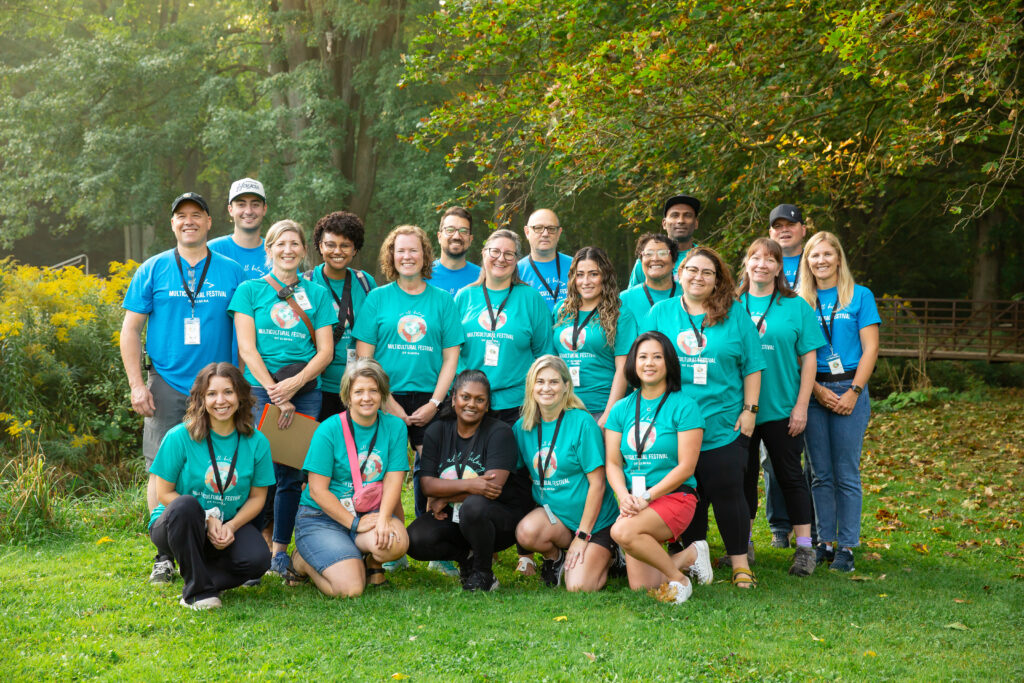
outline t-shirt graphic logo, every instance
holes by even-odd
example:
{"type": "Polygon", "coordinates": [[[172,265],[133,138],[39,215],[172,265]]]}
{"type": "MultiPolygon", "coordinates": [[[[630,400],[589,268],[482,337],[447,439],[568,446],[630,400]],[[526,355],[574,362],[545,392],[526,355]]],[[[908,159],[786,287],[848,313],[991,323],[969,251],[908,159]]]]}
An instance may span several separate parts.
{"type": "Polygon", "coordinates": [[[376,449],[369,457],[369,463],[363,468],[363,463],[367,462],[367,456],[365,452],[359,454],[359,459],[360,467],[363,473],[364,481],[374,481],[382,476],[383,472],[383,464],[380,456],[376,449]]]}
{"type": "Polygon", "coordinates": [[[288,302],[280,301],[272,306],[270,313],[271,318],[280,329],[290,329],[298,325],[300,321],[291,307],[288,302]]]}
{"type": "Polygon", "coordinates": [[[767,319],[762,320],[760,315],[751,314],[751,319],[755,326],[758,326],[758,332],[760,337],[763,337],[765,335],[767,328],[767,319]],[[760,319],[760,326],[757,325],[760,319]]]}
{"type": "Polygon", "coordinates": [[[208,467],[204,478],[204,482],[207,489],[218,494],[225,494],[237,485],[238,477],[237,472],[232,473],[232,477],[231,481],[226,481],[230,467],[230,463],[222,463],[218,462],[218,467],[220,475],[221,481],[225,483],[225,491],[219,491],[212,464],[208,467]]]}
{"type": "Polygon", "coordinates": [[[489,331],[494,331],[499,329],[504,326],[507,321],[507,314],[503,311],[498,315],[496,325],[492,330],[491,323],[490,313],[486,308],[478,315],[478,323],[482,329],[489,331]]]}
{"type": "MultiPolygon", "coordinates": [[[[447,480],[458,480],[458,475],[456,465],[451,465],[441,471],[439,478],[447,480]]],[[[467,465],[463,473],[462,480],[477,478],[478,474],[472,468],[467,465]]]]}
{"type": "MultiPolygon", "coordinates": [[[[533,466],[535,471],[539,472],[542,464],[547,457],[548,447],[545,447],[535,453],[533,457],[533,466]]],[[[547,467],[544,471],[544,479],[546,480],[553,477],[557,470],[557,452],[553,452],[547,467]]]]}
{"type": "Polygon", "coordinates": [[[704,344],[698,344],[696,335],[692,329],[685,329],[678,334],[676,341],[677,345],[681,351],[688,355],[696,355],[702,351],[706,346],[707,340],[705,334],[703,339],[704,344]]]}
{"type": "Polygon", "coordinates": [[[401,317],[398,322],[397,327],[398,332],[406,342],[413,343],[422,339],[425,335],[427,331],[427,325],[425,320],[420,316],[416,314],[408,314],[401,317]]]}
{"type": "MultiPolygon", "coordinates": [[[[657,438],[657,426],[651,427],[651,429],[644,442],[643,449],[645,452],[651,448],[657,438]]],[[[631,427],[626,430],[626,438],[628,446],[636,453],[637,449],[636,440],[635,428],[631,427]]],[[[646,433],[650,425],[650,421],[640,420],[640,431],[641,435],[646,433]]]]}
{"type": "Polygon", "coordinates": [[[573,330],[572,327],[566,327],[559,335],[559,341],[564,348],[570,351],[577,351],[584,347],[586,342],[587,334],[586,328],[581,329],[578,334],[577,343],[574,347],[572,343],[573,330]]]}

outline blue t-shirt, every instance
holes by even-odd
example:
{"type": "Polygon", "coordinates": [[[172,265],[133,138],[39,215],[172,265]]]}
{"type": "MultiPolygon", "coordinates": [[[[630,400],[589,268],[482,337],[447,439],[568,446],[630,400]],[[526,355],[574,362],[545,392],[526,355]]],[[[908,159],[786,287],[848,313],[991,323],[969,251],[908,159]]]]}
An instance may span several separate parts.
{"type": "Polygon", "coordinates": [[[235,262],[214,252],[210,252],[210,265],[193,308],[185,292],[182,273],[190,289],[194,291],[206,262],[206,257],[193,266],[182,258],[180,273],[176,263],[174,248],[154,256],[143,263],[135,273],[126,292],[122,306],[126,310],[147,315],[146,346],[154,371],[178,392],[187,395],[199,371],[210,362],[231,362],[233,327],[228,311],[228,305],[236,289],[244,279],[242,268],[235,262]],[[199,344],[185,344],[185,320],[194,317],[199,318],[199,344]]]}
{"type": "MultiPolygon", "coordinates": [[[[338,394],[340,387],[340,381],[348,363],[348,351],[355,348],[355,340],[352,335],[352,328],[346,320],[344,324],[344,332],[342,338],[335,344],[334,355],[331,363],[321,374],[321,387],[323,391],[338,394]]],[[[365,271],[357,271],[362,274],[362,280],[351,267],[348,271],[352,276],[350,291],[354,321],[358,317],[369,292],[363,288],[363,279],[371,292],[376,286],[373,277],[365,271]]],[[[321,285],[326,289],[331,299],[336,321],[340,309],[339,302],[342,298],[346,280],[334,280],[323,275],[323,264],[310,271],[308,279],[321,285]]],[[[335,325],[343,323],[335,322],[335,325]]]]}
{"type": "Polygon", "coordinates": [[[815,313],[826,339],[826,344],[818,349],[817,357],[818,372],[829,373],[828,358],[833,351],[839,355],[845,372],[857,369],[863,351],[860,340],[859,331],[867,326],[881,323],[873,293],[868,288],[855,284],[853,295],[850,303],[836,312],[834,324],[830,324],[832,311],[838,300],[837,288],[819,289],[817,293],[821,308],[820,313],[815,306],[815,313]],[[831,344],[827,343],[829,338],[829,331],[831,331],[831,344]]]}
{"type": "MultiPolygon", "coordinates": [[[[645,282],[646,278],[643,272],[641,260],[637,259],[631,272],[629,283],[629,289],[645,282]]],[[[674,266],[672,276],[674,281],[677,280],[679,267],[686,256],[689,252],[689,249],[679,252],[676,262],[674,266]]]]}
{"type": "Polygon", "coordinates": [[[616,333],[613,346],[608,344],[604,329],[600,322],[600,314],[596,313],[587,321],[590,312],[579,312],[574,317],[558,322],[563,303],[556,308],[551,336],[555,351],[570,368],[579,367],[579,385],[573,389],[591,413],[602,412],[606,407],[615,371],[615,356],[626,356],[637,334],[637,325],[630,310],[621,306],[615,329],[616,333]],[[574,327],[577,322],[580,326],[574,346],[573,341],[574,327]]]}
{"type": "Polygon", "coordinates": [[[664,290],[658,290],[647,287],[642,283],[631,287],[621,292],[619,296],[624,308],[628,308],[638,324],[645,319],[651,308],[656,304],[667,299],[681,296],[682,290],[674,279],[671,288],[664,290]]]}
{"type": "Polygon", "coordinates": [[[783,256],[783,266],[784,274],[788,283],[792,289],[796,289],[798,282],[799,272],[799,268],[802,256],[800,253],[794,256],[783,256]]]}
{"type": "Polygon", "coordinates": [[[522,258],[518,263],[518,269],[519,275],[523,282],[538,290],[548,305],[549,311],[553,311],[556,304],[565,298],[567,292],[568,274],[573,258],[561,253],[557,253],[556,258],[546,262],[533,262],[543,278],[543,281],[534,269],[529,256],[522,258]]]}
{"type": "Polygon", "coordinates": [[[480,266],[467,261],[464,267],[458,270],[451,270],[445,267],[438,258],[433,263],[430,284],[446,292],[454,298],[460,289],[476,281],[481,270],[480,266]]]}
{"type": "Polygon", "coordinates": [[[252,248],[241,247],[233,240],[233,236],[229,234],[211,240],[207,243],[210,249],[227,257],[239,264],[244,270],[246,279],[257,279],[263,277],[271,272],[271,267],[268,263],[268,259],[262,238],[259,246],[252,248]]]}

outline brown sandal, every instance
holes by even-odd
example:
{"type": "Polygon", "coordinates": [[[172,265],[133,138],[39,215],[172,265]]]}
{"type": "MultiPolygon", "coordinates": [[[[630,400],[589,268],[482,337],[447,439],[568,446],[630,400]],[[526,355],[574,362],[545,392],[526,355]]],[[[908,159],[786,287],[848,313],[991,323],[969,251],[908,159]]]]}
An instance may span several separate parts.
{"type": "Polygon", "coordinates": [[[733,585],[739,588],[748,589],[757,587],[758,583],[752,571],[746,568],[734,568],[732,571],[732,576],[731,580],[733,585]],[[746,586],[742,586],[739,584],[749,584],[746,586]]]}

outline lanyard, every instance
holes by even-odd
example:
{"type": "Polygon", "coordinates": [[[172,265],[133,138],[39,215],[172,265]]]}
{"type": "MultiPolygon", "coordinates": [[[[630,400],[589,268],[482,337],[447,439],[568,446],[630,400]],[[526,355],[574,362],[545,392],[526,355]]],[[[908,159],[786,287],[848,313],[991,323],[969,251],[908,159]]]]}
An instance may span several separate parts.
{"type": "MultiPolygon", "coordinates": [[[[645,282],[642,286],[647,299],[652,307],[655,303],[654,301],[647,284],[645,282]]],[[[668,297],[670,299],[674,297],[676,292],[677,283],[674,279],[672,283],[672,288],[670,293],[668,297]]]]}
{"type": "Polygon", "coordinates": [[[196,298],[201,291],[213,255],[207,249],[207,253],[203,269],[194,292],[189,287],[186,281],[182,265],[182,261],[178,249],[175,247],[175,257],[182,283],[183,288],[190,302],[193,317],[196,298]]]}
{"type": "MultiPolygon", "coordinates": [[[[551,460],[556,441],[565,412],[563,409],[560,413],[555,426],[554,432],[551,439],[546,457],[543,461],[539,463],[538,472],[538,479],[539,487],[543,490],[546,470],[551,460]]],[[[540,421],[537,426],[537,431],[538,451],[543,451],[542,438],[543,421],[540,421]]]]}
{"type": "Polygon", "coordinates": [[[836,313],[839,307],[837,301],[831,312],[829,323],[826,327],[826,325],[820,300],[816,296],[816,302],[815,300],[821,326],[827,339],[829,345],[830,351],[834,353],[832,332],[834,329],[834,321],[836,313]]]}
{"type": "MultiPolygon", "coordinates": [[[[469,456],[474,453],[478,442],[481,431],[481,424],[478,424],[465,452],[460,451],[461,458],[458,458],[455,463],[456,472],[458,479],[462,480],[466,467],[469,456]]],[[[460,438],[458,435],[458,428],[457,424],[453,427],[456,431],[456,446],[460,438]]]]}
{"type": "Polygon", "coordinates": [[[496,313],[493,309],[486,283],[483,283],[482,287],[491,324],[491,332],[495,331],[497,327],[497,323],[503,310],[508,302],[512,293],[513,285],[510,284],[506,296],[498,308],[496,313]]]}
{"type": "MultiPolygon", "coordinates": [[[[220,475],[220,469],[215,455],[211,437],[208,434],[207,441],[208,449],[218,494],[220,495],[222,501],[224,500],[225,486],[220,475]]],[[[236,444],[227,475],[227,485],[231,484],[232,478],[235,472],[239,450],[240,442],[240,435],[236,430],[236,444]]]]}
{"type": "Polygon", "coordinates": [[[338,322],[344,327],[347,322],[350,327],[354,324],[354,315],[352,302],[351,289],[352,272],[346,268],[346,277],[343,285],[343,289],[341,298],[338,297],[328,277],[321,270],[324,280],[331,294],[339,308],[338,313],[338,322]]]}
{"type": "MultiPolygon", "coordinates": [[[[361,480],[365,474],[365,466],[369,463],[379,431],[380,422],[379,418],[376,422],[376,427],[373,435],[369,443],[369,446],[366,452],[366,457],[359,469],[361,480]]],[[[346,420],[348,421],[349,430],[351,431],[357,458],[358,456],[358,446],[355,442],[355,431],[353,422],[349,411],[345,411],[346,420]]]]}
{"type": "Polygon", "coordinates": [[[531,254],[528,258],[532,268],[540,280],[543,286],[552,297],[553,301],[557,302],[561,284],[561,276],[559,255],[556,252],[555,261],[557,282],[554,290],[552,290],[547,281],[541,273],[531,254]]]}
{"type": "MultiPolygon", "coordinates": [[[[773,302],[774,302],[777,292],[777,291],[773,291],[767,306],[756,324],[755,328],[760,334],[761,327],[773,302]]],[[[751,314],[749,303],[750,295],[748,291],[746,298],[744,300],[744,304],[749,317],[751,314]]]]}
{"type": "Polygon", "coordinates": [[[685,303],[685,299],[681,297],[680,300],[696,338],[699,350],[705,345],[705,342],[703,332],[706,320],[706,315],[702,320],[701,325],[699,330],[694,322],[690,313],[685,303]]]}
{"type": "Polygon", "coordinates": [[[635,408],[634,435],[636,446],[636,457],[639,461],[642,457],[645,443],[655,425],[655,422],[660,411],[666,402],[669,395],[668,390],[664,393],[649,423],[647,430],[642,439],[640,437],[640,412],[642,397],[638,390],[635,408]]]}
{"type": "Polygon", "coordinates": [[[576,312],[573,325],[572,340],[572,350],[578,350],[578,338],[582,330],[586,328],[588,324],[597,312],[598,309],[595,306],[585,318],[581,326],[579,323],[579,311],[576,312]]]}

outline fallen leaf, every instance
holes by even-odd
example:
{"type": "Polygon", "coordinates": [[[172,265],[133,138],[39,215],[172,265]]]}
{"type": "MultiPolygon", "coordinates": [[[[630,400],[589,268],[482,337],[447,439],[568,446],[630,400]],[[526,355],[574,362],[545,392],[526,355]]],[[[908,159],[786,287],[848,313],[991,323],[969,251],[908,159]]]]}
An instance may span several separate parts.
{"type": "Polygon", "coordinates": [[[953,622],[944,626],[944,628],[965,631],[970,630],[968,626],[960,622],[953,622]]]}
{"type": "Polygon", "coordinates": [[[868,581],[872,581],[874,577],[863,575],[852,575],[850,578],[851,581],[856,581],[861,582],[868,581]]]}
{"type": "Polygon", "coordinates": [[[824,642],[824,639],[816,636],[812,633],[810,633],[810,635],[813,641],[818,642],[824,642]]]}
{"type": "Polygon", "coordinates": [[[391,677],[392,679],[397,680],[405,680],[409,678],[409,676],[405,674],[396,672],[391,677]]]}
{"type": "Polygon", "coordinates": [[[418,636],[414,635],[413,636],[409,636],[409,641],[414,641],[416,640],[418,636]]]}
{"type": "Polygon", "coordinates": [[[883,598],[887,598],[888,596],[888,594],[882,593],[877,595],[879,596],[877,597],[883,598]]]}
{"type": "Polygon", "coordinates": [[[106,536],[105,536],[96,541],[97,546],[98,545],[102,545],[100,544],[115,542],[110,537],[106,536]]]}
{"type": "Polygon", "coordinates": [[[958,598],[954,598],[953,602],[960,604],[967,604],[971,602],[970,600],[962,599],[958,598]]]}
{"type": "Polygon", "coordinates": [[[913,543],[912,547],[918,552],[925,555],[930,554],[930,550],[927,544],[919,543],[913,543]]]}
{"type": "Polygon", "coordinates": [[[553,620],[557,622],[566,622],[568,617],[564,615],[559,615],[561,616],[556,616],[553,620]]]}
{"type": "Polygon", "coordinates": [[[864,652],[864,656],[875,657],[877,656],[877,652],[870,650],[864,652]]]}
{"type": "Polygon", "coordinates": [[[596,657],[593,653],[587,652],[583,652],[583,655],[588,658],[591,662],[595,662],[596,661],[596,657]]]}
{"type": "Polygon", "coordinates": [[[869,561],[877,561],[881,560],[881,554],[874,552],[870,552],[863,555],[863,559],[869,561]]]}

